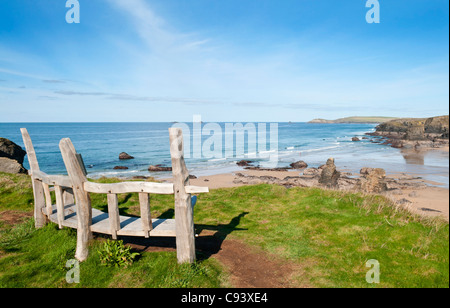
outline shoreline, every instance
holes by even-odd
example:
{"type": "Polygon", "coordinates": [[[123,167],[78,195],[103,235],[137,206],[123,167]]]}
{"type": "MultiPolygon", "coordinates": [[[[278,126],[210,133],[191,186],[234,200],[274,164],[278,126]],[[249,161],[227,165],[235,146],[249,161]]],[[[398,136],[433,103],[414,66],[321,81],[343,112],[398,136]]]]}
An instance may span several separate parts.
{"type": "MultiPolygon", "coordinates": [[[[398,206],[409,210],[420,215],[429,216],[439,216],[444,218],[448,223],[449,219],[449,188],[445,187],[439,187],[443,184],[423,179],[421,175],[409,173],[387,173],[385,178],[388,183],[389,190],[377,194],[385,196],[398,206]]],[[[301,187],[307,187],[326,188],[316,182],[314,176],[302,174],[305,169],[274,170],[245,170],[197,177],[190,180],[191,185],[207,187],[211,189],[229,188],[266,183],[284,185],[288,187],[296,186],[301,187]],[[297,181],[295,185],[286,185],[286,179],[297,181]]],[[[346,170],[340,169],[343,181],[348,181],[354,184],[358,177],[362,178],[361,174],[350,173],[346,170]]],[[[348,187],[340,188],[338,190],[353,192],[362,192],[350,185],[348,187]]],[[[440,151],[448,155],[448,148],[430,149],[434,151],[440,151]]],[[[164,182],[171,182],[171,177],[158,179],[164,182]]],[[[427,152],[424,148],[421,152],[427,152]]]]}
{"type": "MultiPolygon", "coordinates": [[[[416,213],[427,216],[442,216],[447,221],[449,221],[449,189],[447,188],[432,186],[426,181],[419,179],[414,180],[426,185],[418,188],[412,188],[398,189],[394,191],[388,191],[380,194],[390,199],[395,203],[416,213]]],[[[258,184],[257,180],[256,182],[247,184],[243,183],[238,183],[240,177],[233,173],[220,174],[208,176],[201,176],[195,179],[190,180],[191,185],[208,187],[209,189],[232,188],[258,184]]],[[[299,176],[300,171],[262,171],[252,170],[250,171],[244,171],[239,173],[246,176],[257,177],[274,177],[282,180],[287,177],[299,176]]],[[[397,180],[397,176],[388,175],[386,178],[397,180]]],[[[166,179],[166,182],[170,182],[172,179],[166,179]]],[[[316,188],[324,188],[318,186],[316,188]]]]}

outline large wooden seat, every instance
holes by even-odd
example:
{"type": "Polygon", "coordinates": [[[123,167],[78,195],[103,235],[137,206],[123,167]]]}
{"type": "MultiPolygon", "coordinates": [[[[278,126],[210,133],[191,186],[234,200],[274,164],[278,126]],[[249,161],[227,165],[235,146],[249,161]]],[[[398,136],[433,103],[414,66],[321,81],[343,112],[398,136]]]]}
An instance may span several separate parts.
{"type": "MultiPolygon", "coordinates": [[[[131,236],[146,237],[150,236],[159,237],[176,237],[175,224],[175,219],[152,219],[152,229],[146,234],[142,227],[142,219],[139,217],[132,217],[119,215],[120,226],[120,230],[116,232],[116,236],[131,236]]],[[[108,213],[103,212],[94,208],[92,210],[92,220],[91,231],[97,233],[111,235],[109,217],[108,213]]],[[[64,206],[64,216],[61,224],[62,227],[77,228],[78,220],[75,204],[69,204],[64,206]]],[[[55,205],[52,208],[52,213],[48,216],[49,220],[55,223],[58,223],[58,213],[55,205]]],[[[47,215],[47,209],[43,209],[43,213],[47,215]]]]}
{"type": "Polygon", "coordinates": [[[88,181],[86,171],[80,155],[76,151],[70,139],[65,138],[60,141],[60,150],[69,176],[57,175],[48,175],[40,170],[32,142],[26,129],[21,129],[29,160],[35,203],[34,215],[36,228],[40,228],[48,221],[56,223],[61,227],[77,228],[77,247],[75,257],[80,261],[86,260],[88,255],[88,243],[92,236],[92,232],[111,235],[114,240],[119,236],[162,237],[176,237],[178,263],[195,262],[195,243],[193,213],[196,197],[191,198],[191,194],[204,193],[209,191],[207,187],[189,186],[189,174],[184,161],[182,129],[172,128],[169,130],[170,142],[170,150],[172,162],[173,183],[136,182],[132,181],[110,184],[96,183],[88,181]],[[175,194],[175,219],[152,219],[151,215],[149,194],[175,194]],[[140,210],[141,217],[131,217],[119,215],[118,200],[118,194],[135,193],[139,194],[140,210]],[[108,213],[91,208],[90,193],[107,194],[108,213]],[[51,204],[50,186],[54,187],[56,199],[56,205],[51,204]]]}

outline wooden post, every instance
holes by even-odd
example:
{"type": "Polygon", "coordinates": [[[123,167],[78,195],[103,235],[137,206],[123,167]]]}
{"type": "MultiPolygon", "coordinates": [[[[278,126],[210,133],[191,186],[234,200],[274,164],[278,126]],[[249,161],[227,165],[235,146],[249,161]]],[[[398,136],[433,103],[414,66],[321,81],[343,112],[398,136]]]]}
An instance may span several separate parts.
{"type": "Polygon", "coordinates": [[[42,183],[43,189],[44,189],[44,193],[46,205],[46,209],[47,217],[49,217],[51,216],[53,211],[52,206],[52,202],[50,190],[49,185],[45,183],[42,183]]]}
{"type": "Polygon", "coordinates": [[[20,131],[21,131],[26,150],[31,172],[33,192],[34,202],[34,211],[35,227],[40,228],[44,226],[47,221],[47,217],[43,214],[42,209],[46,206],[44,193],[44,189],[41,181],[39,181],[33,178],[33,171],[40,171],[35,151],[30,137],[26,128],[21,128],[20,131]]]}
{"type": "Polygon", "coordinates": [[[178,128],[169,128],[170,144],[170,148],[172,164],[173,181],[175,198],[175,213],[176,235],[177,258],[179,263],[192,263],[196,261],[195,248],[195,240],[193,214],[193,208],[191,204],[191,195],[186,193],[185,186],[189,185],[189,173],[186,167],[184,159],[183,138],[182,130],[178,128]]]}
{"type": "Polygon", "coordinates": [[[65,217],[64,212],[64,200],[62,187],[58,185],[55,185],[55,194],[56,200],[57,216],[58,224],[60,229],[62,229],[62,224],[64,220],[65,217]]]}
{"type": "Polygon", "coordinates": [[[110,227],[110,231],[113,239],[117,241],[117,233],[120,229],[120,221],[118,205],[118,198],[117,194],[107,194],[108,212],[110,227]]]}
{"type": "Polygon", "coordinates": [[[150,207],[150,201],[149,194],[147,193],[139,193],[140,209],[141,219],[142,223],[142,227],[145,234],[145,238],[149,238],[150,236],[150,232],[153,228],[152,225],[152,221],[150,207]]]}
{"type": "Polygon", "coordinates": [[[66,168],[69,176],[71,180],[75,198],[76,200],[76,205],[78,221],[77,232],[77,245],[75,257],[81,262],[86,260],[88,256],[88,244],[92,237],[91,227],[92,223],[92,209],[89,194],[84,189],[84,184],[87,180],[76,156],[76,152],[70,139],[68,137],[61,140],[59,145],[66,168]]]}
{"type": "Polygon", "coordinates": [[[74,195],[73,189],[65,187],[63,190],[63,193],[64,205],[75,204],[74,195]]]}

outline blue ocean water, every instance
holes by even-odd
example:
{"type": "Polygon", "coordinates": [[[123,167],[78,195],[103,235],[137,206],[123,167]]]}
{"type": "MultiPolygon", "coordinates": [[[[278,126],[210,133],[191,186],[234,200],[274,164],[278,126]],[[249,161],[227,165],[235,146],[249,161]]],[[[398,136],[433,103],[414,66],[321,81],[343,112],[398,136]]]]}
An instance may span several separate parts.
{"type": "MultiPolygon", "coordinates": [[[[150,165],[164,164],[170,167],[169,136],[168,130],[174,123],[0,123],[0,137],[8,138],[24,148],[20,130],[21,126],[27,128],[36,150],[41,170],[51,174],[66,174],[58,144],[61,138],[70,137],[78,153],[82,154],[89,176],[93,178],[108,176],[129,177],[139,175],[160,177],[169,177],[171,173],[151,173],[147,170],[150,165]],[[122,151],[136,157],[132,160],[121,161],[117,158],[122,151]],[[127,166],[129,170],[112,170],[116,166],[127,166]]],[[[352,172],[358,172],[363,167],[378,167],[386,169],[388,173],[406,173],[415,174],[444,187],[449,187],[449,155],[438,151],[432,151],[421,157],[411,157],[394,148],[364,140],[352,143],[351,138],[355,136],[362,138],[366,132],[374,132],[375,124],[322,124],[300,123],[278,123],[278,167],[284,167],[295,161],[304,160],[310,167],[317,167],[325,163],[329,157],[334,157],[338,168],[352,172]]],[[[224,142],[223,153],[220,157],[208,157],[187,158],[186,162],[191,174],[199,176],[217,174],[243,170],[235,164],[249,155],[225,158],[226,146],[224,142]]],[[[267,124],[267,145],[261,150],[270,152],[269,139],[270,139],[269,124],[267,124]]],[[[217,123],[226,135],[225,123],[217,123]]],[[[202,134],[202,144],[211,136],[202,134]]],[[[194,153],[194,142],[191,138],[191,153],[194,153]]],[[[186,123],[193,133],[193,123],[186,123]]],[[[245,153],[249,154],[250,149],[245,145],[245,153]]],[[[27,159],[24,164],[28,169],[27,159]]],[[[244,138],[246,144],[249,139],[244,138]]]]}

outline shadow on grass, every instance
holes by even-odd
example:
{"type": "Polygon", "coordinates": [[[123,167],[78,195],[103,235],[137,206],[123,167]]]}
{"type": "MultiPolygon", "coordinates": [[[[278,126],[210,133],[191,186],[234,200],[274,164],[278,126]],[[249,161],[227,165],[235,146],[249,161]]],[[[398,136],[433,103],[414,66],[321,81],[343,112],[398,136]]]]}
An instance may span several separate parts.
{"type": "MultiPolygon", "coordinates": [[[[249,229],[239,228],[240,220],[250,212],[243,212],[235,217],[227,224],[210,225],[202,224],[195,224],[195,233],[199,235],[195,239],[197,258],[198,261],[206,260],[220,251],[223,242],[227,237],[230,234],[235,231],[245,231],[249,229]]],[[[135,249],[139,251],[176,251],[176,237],[152,237],[147,239],[139,237],[121,237],[124,243],[130,245],[135,249]]],[[[174,210],[170,209],[159,216],[159,218],[168,219],[172,219],[174,216],[174,210]]]]}

